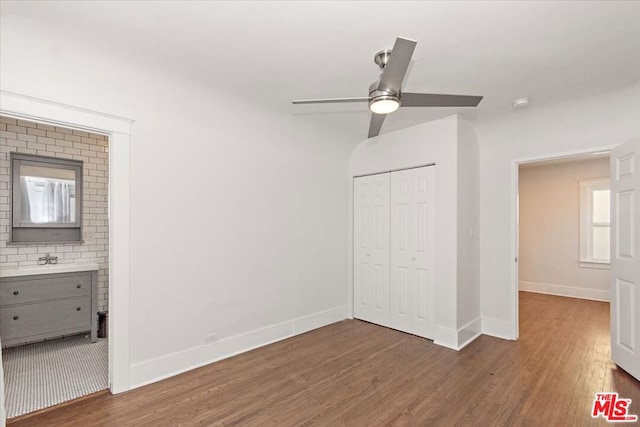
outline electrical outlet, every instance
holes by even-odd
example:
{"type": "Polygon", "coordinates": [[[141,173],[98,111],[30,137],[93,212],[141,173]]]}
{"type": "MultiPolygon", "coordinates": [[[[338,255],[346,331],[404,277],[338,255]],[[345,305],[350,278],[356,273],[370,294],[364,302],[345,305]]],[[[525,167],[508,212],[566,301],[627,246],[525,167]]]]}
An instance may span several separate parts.
{"type": "Polygon", "coordinates": [[[217,334],[215,333],[211,334],[210,334],[203,337],[203,341],[205,345],[211,344],[216,342],[217,340],[217,334]]]}

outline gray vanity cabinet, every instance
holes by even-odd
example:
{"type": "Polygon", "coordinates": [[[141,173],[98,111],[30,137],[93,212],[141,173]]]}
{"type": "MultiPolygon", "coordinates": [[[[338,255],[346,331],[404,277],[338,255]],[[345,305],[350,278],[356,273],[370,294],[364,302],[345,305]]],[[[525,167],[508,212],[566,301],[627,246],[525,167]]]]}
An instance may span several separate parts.
{"type": "Polygon", "coordinates": [[[7,347],[90,331],[92,343],[96,341],[97,335],[97,271],[74,272],[7,277],[0,278],[0,336],[3,347],[7,347]]]}

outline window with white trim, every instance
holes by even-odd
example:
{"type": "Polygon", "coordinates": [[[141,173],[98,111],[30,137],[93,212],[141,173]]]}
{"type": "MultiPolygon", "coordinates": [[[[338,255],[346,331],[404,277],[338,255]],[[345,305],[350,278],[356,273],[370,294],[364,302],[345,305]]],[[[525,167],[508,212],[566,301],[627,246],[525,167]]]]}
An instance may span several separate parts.
{"type": "Polygon", "coordinates": [[[579,180],[580,200],[580,267],[608,268],[610,261],[610,181],[608,177],[599,179],[585,180],[579,180]]]}

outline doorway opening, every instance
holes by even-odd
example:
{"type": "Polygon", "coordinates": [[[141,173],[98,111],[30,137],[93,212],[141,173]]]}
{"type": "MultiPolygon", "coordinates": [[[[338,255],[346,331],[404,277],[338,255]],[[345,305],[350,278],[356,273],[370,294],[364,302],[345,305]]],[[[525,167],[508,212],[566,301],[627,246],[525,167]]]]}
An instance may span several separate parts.
{"type": "MultiPolygon", "coordinates": [[[[554,298],[563,297],[597,301],[594,306],[609,302],[609,250],[610,246],[609,189],[609,150],[599,150],[591,152],[537,159],[516,163],[516,254],[514,292],[516,319],[516,337],[527,328],[520,330],[519,318],[520,310],[527,309],[524,305],[547,304],[556,300],[561,304],[568,303],[554,298]],[[547,294],[554,297],[540,297],[547,294]]],[[[608,343],[608,337],[601,337],[608,343]]]]}
{"type": "MultiPolygon", "coordinates": [[[[578,245],[578,256],[575,262],[580,268],[605,268],[608,260],[609,275],[609,289],[608,302],[597,303],[609,310],[609,330],[605,329],[604,334],[609,335],[609,345],[601,348],[610,353],[610,360],[636,379],[640,378],[640,353],[636,347],[640,339],[640,331],[637,327],[637,314],[640,310],[640,294],[637,290],[639,273],[636,250],[640,245],[640,196],[640,177],[637,166],[637,158],[640,151],[640,140],[635,139],[613,146],[606,146],[578,152],[520,160],[512,162],[512,220],[511,224],[513,257],[511,299],[512,317],[515,321],[513,327],[513,338],[517,340],[519,332],[519,252],[520,210],[524,205],[518,196],[521,165],[541,161],[574,157],[580,155],[595,155],[608,153],[610,169],[609,188],[601,186],[604,180],[577,180],[580,195],[583,199],[578,216],[580,220],[579,232],[584,236],[578,245]],[[602,205],[608,199],[610,205],[602,205]]],[[[594,289],[582,290],[575,294],[576,289],[566,289],[572,287],[544,286],[537,284],[538,289],[571,291],[574,301],[583,301],[590,295],[593,300],[594,289]]],[[[560,277],[559,271],[553,270],[555,276],[560,277]]],[[[577,250],[574,244],[573,253],[577,250]]]]}
{"type": "Polygon", "coordinates": [[[5,387],[5,402],[7,417],[13,418],[109,388],[109,356],[106,320],[108,310],[109,274],[109,135],[0,115],[0,159],[7,166],[0,169],[0,213],[2,217],[0,247],[0,289],[3,297],[0,303],[2,353],[5,387]],[[67,173],[70,162],[76,172],[67,173]]]}

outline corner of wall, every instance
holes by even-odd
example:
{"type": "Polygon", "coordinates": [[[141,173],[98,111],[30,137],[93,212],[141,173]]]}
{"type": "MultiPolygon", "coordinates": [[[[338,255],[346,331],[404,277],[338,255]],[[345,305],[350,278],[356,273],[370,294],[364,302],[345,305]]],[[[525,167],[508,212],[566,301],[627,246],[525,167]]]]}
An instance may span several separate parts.
{"type": "Polygon", "coordinates": [[[459,328],[458,331],[458,349],[461,349],[472,342],[482,334],[481,329],[481,318],[477,317],[476,319],[459,328]]]}
{"type": "Polygon", "coordinates": [[[457,121],[457,166],[458,170],[457,221],[457,255],[458,259],[457,322],[458,326],[473,323],[480,317],[480,302],[479,239],[478,235],[479,225],[479,155],[478,140],[471,124],[463,119],[457,121]]]}
{"type": "Polygon", "coordinates": [[[434,342],[435,344],[449,348],[458,351],[464,348],[482,334],[481,327],[482,322],[480,317],[479,317],[456,330],[440,326],[436,326],[434,342]]]}
{"type": "Polygon", "coordinates": [[[436,325],[435,330],[434,340],[434,344],[449,348],[455,350],[459,350],[458,345],[458,335],[456,330],[439,325],[436,325]]]}

